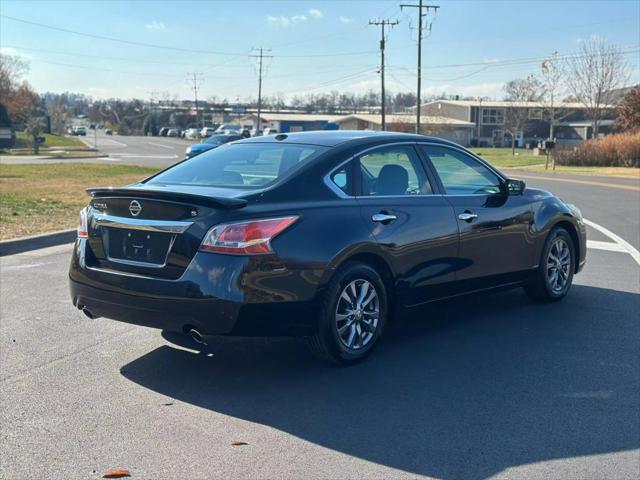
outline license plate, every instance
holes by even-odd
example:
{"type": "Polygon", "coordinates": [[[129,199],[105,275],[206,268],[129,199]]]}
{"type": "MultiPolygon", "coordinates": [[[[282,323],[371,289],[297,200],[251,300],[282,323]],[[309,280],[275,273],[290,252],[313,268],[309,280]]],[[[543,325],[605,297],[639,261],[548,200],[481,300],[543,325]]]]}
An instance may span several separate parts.
{"type": "Polygon", "coordinates": [[[108,228],[108,254],[110,258],[115,259],[148,263],[156,265],[163,265],[166,261],[173,234],[168,233],[150,232],[112,228],[108,228]]]}

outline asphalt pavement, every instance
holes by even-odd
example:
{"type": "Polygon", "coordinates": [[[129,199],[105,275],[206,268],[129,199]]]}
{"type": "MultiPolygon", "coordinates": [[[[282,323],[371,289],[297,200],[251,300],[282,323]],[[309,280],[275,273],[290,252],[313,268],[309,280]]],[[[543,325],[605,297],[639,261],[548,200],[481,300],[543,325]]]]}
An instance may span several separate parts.
{"type": "Polygon", "coordinates": [[[640,477],[640,263],[634,258],[640,245],[640,189],[621,187],[638,185],[625,180],[570,176],[565,179],[521,172],[529,185],[548,189],[579,206],[590,223],[587,265],[566,299],[550,306],[532,303],[520,290],[458,299],[407,312],[400,323],[391,327],[374,355],[364,363],[348,368],[325,367],[310,355],[301,341],[289,339],[219,339],[207,355],[165,339],[158,331],[102,319],[89,320],[71,306],[66,275],[72,246],[67,245],[0,258],[0,478],[97,478],[116,466],[129,469],[133,478],[426,478],[457,479],[506,478],[628,479],[640,477]],[[233,446],[235,440],[248,445],[233,446]]]}

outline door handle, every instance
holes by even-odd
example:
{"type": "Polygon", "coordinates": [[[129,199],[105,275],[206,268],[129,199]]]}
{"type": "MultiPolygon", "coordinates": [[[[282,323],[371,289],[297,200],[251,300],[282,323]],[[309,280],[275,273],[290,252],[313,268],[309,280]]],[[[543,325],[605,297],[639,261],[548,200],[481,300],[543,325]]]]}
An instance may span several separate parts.
{"type": "Polygon", "coordinates": [[[398,218],[394,215],[379,213],[378,214],[374,214],[371,218],[373,222],[385,223],[389,223],[397,219],[398,218]]]}
{"type": "Polygon", "coordinates": [[[475,219],[478,218],[478,215],[468,211],[466,211],[458,215],[458,219],[469,223],[475,219]]]}

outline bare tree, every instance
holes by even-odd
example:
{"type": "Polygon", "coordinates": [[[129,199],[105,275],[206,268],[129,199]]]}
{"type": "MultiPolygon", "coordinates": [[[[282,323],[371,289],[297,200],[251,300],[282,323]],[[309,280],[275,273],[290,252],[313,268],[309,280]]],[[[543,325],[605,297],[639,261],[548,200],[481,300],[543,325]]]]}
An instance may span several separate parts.
{"type": "Polygon", "coordinates": [[[518,79],[507,82],[504,87],[505,95],[505,101],[510,104],[505,110],[505,130],[510,134],[511,138],[512,155],[515,155],[515,142],[518,132],[524,132],[526,128],[529,115],[529,107],[526,102],[535,102],[540,101],[541,93],[541,89],[540,82],[533,76],[531,75],[524,79],[518,79]]]}
{"type": "Polygon", "coordinates": [[[640,86],[632,89],[626,94],[618,107],[618,111],[616,123],[618,127],[624,130],[636,130],[640,131],[640,86]]]}
{"type": "MultiPolygon", "coordinates": [[[[565,64],[560,58],[558,52],[555,52],[542,62],[540,78],[542,91],[541,101],[543,108],[543,115],[549,124],[549,131],[548,138],[553,141],[555,138],[555,129],[557,122],[565,118],[571,114],[571,110],[565,108],[561,108],[562,100],[566,95],[566,71],[565,64]]],[[[550,157],[550,153],[547,149],[547,155],[544,169],[548,169],[550,157]]]]}
{"type": "Polygon", "coordinates": [[[568,112],[558,109],[562,103],[562,99],[566,96],[566,71],[564,63],[560,59],[558,52],[555,52],[541,63],[541,81],[542,93],[541,100],[544,111],[544,115],[549,123],[549,139],[555,138],[555,128],[557,121],[567,116],[568,112]]]}
{"type": "Polygon", "coordinates": [[[582,43],[580,50],[577,54],[567,58],[566,63],[568,71],[567,82],[572,95],[585,106],[588,115],[593,124],[592,138],[597,138],[601,120],[605,111],[608,109],[607,96],[609,92],[625,84],[628,78],[628,67],[619,48],[608,44],[595,36],[582,43]]]}

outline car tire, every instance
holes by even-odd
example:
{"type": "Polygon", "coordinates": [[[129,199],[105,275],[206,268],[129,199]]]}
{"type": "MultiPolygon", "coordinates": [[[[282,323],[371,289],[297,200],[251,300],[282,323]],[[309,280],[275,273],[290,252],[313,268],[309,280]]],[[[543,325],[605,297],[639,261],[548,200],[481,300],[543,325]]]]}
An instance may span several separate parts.
{"type": "Polygon", "coordinates": [[[575,268],[575,246],[571,236],[563,227],[556,227],[550,232],[545,241],[538,267],[524,288],[528,296],[535,301],[544,303],[558,301],[566,296],[571,287],[575,268]]]}
{"type": "Polygon", "coordinates": [[[316,333],[309,340],[310,348],[315,355],[325,361],[340,365],[350,365],[365,359],[373,350],[379,341],[388,317],[388,297],[384,282],[376,270],[362,262],[349,262],[338,269],[324,291],[320,299],[316,333]]]}

